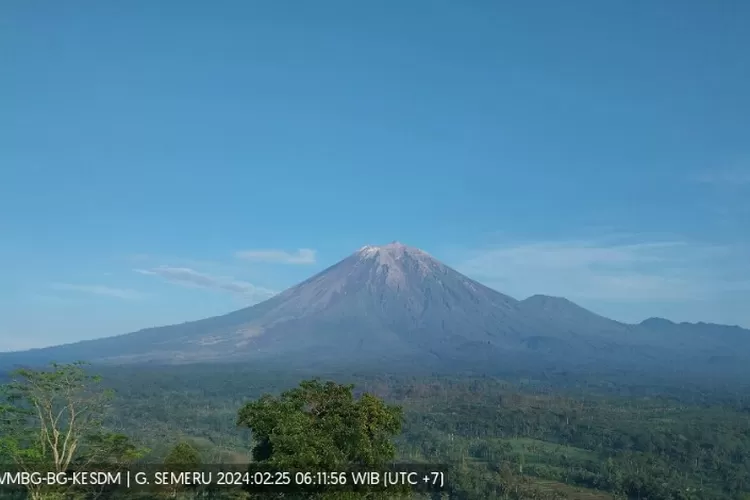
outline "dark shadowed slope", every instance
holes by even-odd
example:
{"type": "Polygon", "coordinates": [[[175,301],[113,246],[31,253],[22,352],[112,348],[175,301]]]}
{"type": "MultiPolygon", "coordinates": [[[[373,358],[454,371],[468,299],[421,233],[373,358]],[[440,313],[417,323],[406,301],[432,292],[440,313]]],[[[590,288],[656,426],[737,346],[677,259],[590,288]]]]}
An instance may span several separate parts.
{"type": "Polygon", "coordinates": [[[729,327],[664,324],[627,325],[596,315],[564,299],[538,295],[519,301],[488,288],[442,264],[423,251],[397,243],[381,246],[366,246],[330,268],[260,304],[222,316],[184,324],[148,329],[126,335],[9,355],[0,355],[0,361],[15,359],[30,361],[83,359],[122,362],[172,362],[250,360],[276,360],[298,366],[325,363],[380,363],[399,362],[490,366],[513,362],[589,363],[593,361],[630,363],[693,358],[705,351],[711,356],[734,355],[728,347],[745,345],[750,338],[745,330],[729,327]]]}

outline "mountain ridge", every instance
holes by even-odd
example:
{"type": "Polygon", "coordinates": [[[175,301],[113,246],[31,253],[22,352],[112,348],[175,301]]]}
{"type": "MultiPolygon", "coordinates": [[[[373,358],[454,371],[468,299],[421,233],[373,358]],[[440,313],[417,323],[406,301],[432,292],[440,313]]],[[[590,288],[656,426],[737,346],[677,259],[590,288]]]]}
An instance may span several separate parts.
{"type": "Polygon", "coordinates": [[[0,353],[0,362],[25,359],[59,361],[73,358],[116,363],[282,360],[293,364],[332,363],[345,359],[351,362],[427,362],[493,366],[523,359],[560,365],[601,363],[628,367],[658,362],[668,366],[689,359],[726,355],[733,358],[747,346],[750,353],[750,331],[737,327],[704,324],[679,324],[653,317],[636,324],[621,323],[592,312],[564,298],[538,294],[519,300],[492,289],[459,273],[422,250],[394,242],[381,246],[366,245],[335,264],[263,302],[227,314],[174,325],[149,328],[117,336],[13,353],[0,353]]]}

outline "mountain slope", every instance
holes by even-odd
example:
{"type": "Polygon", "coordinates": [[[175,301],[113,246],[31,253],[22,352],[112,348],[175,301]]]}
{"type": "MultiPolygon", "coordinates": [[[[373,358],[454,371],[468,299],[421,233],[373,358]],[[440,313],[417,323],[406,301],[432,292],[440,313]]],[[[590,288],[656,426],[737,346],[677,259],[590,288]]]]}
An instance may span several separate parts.
{"type": "Polygon", "coordinates": [[[33,361],[84,359],[117,362],[174,362],[248,360],[274,360],[296,366],[337,363],[414,363],[418,364],[492,366],[511,363],[551,363],[555,365],[596,362],[629,364],[665,362],[668,358],[691,359],[705,351],[712,356],[733,353],[729,346],[742,347],[750,338],[745,330],[725,327],[715,340],[706,328],[649,322],[631,326],[604,318],[561,298],[538,295],[519,301],[471,280],[422,251],[395,242],[384,246],[367,246],[320,273],[262,303],[226,315],[188,323],[148,329],[126,335],[15,354],[0,355],[0,362],[18,359],[33,361]]]}

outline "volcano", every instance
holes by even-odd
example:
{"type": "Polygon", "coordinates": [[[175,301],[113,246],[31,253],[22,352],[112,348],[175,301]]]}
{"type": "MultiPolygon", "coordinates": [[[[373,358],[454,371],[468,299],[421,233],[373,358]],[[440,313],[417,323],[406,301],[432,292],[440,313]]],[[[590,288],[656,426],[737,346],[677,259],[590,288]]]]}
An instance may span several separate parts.
{"type": "Polygon", "coordinates": [[[557,366],[598,363],[623,365],[679,363],[700,358],[735,357],[737,352],[750,352],[750,331],[716,325],[680,325],[664,320],[648,320],[636,326],[607,319],[562,298],[537,295],[521,301],[487,287],[446,266],[422,250],[395,242],[381,246],[366,246],[309,279],[261,303],[225,315],[182,324],[147,329],[125,335],[17,353],[0,355],[0,362],[23,358],[24,362],[84,360],[119,363],[157,362],[162,363],[260,361],[303,367],[340,364],[388,366],[392,364],[449,367],[493,367],[542,362],[557,366]]]}

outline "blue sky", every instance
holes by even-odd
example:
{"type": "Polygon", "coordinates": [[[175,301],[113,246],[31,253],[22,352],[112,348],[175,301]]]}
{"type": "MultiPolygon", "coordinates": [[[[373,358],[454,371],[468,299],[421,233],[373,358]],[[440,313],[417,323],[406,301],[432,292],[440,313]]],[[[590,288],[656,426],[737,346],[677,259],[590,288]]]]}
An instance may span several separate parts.
{"type": "Polygon", "coordinates": [[[0,351],[110,335],[227,312],[262,299],[330,265],[362,246],[398,240],[422,248],[471,277],[519,298],[535,293],[562,295],[612,318],[636,322],[651,316],[750,325],[750,58],[750,3],[744,1],[514,2],[421,0],[372,2],[191,2],[28,2],[9,0],[0,9],[0,351]]]}

